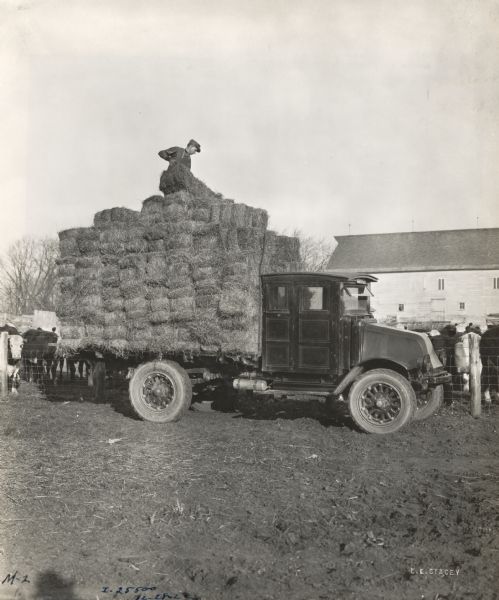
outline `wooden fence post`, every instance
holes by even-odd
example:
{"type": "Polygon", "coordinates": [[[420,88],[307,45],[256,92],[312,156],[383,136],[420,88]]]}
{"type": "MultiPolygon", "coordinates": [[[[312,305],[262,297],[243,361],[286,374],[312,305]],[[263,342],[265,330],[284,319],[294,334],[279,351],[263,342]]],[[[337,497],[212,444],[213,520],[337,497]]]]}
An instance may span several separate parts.
{"type": "Polygon", "coordinates": [[[7,370],[8,362],[8,332],[2,332],[0,335],[0,397],[6,397],[8,393],[8,368],[7,370]]]}
{"type": "Polygon", "coordinates": [[[481,414],[481,369],[479,347],[481,336],[475,333],[468,333],[469,341],[470,365],[470,382],[471,404],[471,413],[474,418],[478,418],[481,414]]]}

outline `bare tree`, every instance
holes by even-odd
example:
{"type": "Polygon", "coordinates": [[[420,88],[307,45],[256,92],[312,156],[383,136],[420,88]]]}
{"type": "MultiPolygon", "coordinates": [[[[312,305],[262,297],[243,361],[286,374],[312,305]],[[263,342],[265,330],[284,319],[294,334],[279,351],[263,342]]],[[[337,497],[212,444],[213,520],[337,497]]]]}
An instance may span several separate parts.
{"type": "Polygon", "coordinates": [[[300,268],[305,271],[312,271],[314,272],[326,270],[333,251],[337,244],[333,237],[329,239],[317,238],[310,236],[305,236],[301,230],[294,230],[292,235],[299,238],[300,242],[300,253],[301,263],[300,268]]]}
{"type": "Polygon", "coordinates": [[[4,257],[0,257],[0,303],[6,311],[16,314],[31,314],[35,309],[48,310],[55,310],[57,289],[56,282],[56,261],[59,255],[58,241],[53,239],[41,239],[26,237],[11,244],[4,257]]]}

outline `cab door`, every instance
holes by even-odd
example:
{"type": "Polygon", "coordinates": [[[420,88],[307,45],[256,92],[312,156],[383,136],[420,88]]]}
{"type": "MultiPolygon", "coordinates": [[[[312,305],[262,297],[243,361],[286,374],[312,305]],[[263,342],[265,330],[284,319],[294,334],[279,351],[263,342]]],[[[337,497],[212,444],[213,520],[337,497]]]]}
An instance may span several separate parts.
{"type": "Polygon", "coordinates": [[[333,355],[331,348],[334,340],[332,326],[333,321],[332,306],[332,291],[330,283],[318,280],[296,286],[294,291],[296,308],[295,315],[296,327],[295,354],[294,361],[296,370],[301,372],[318,373],[329,373],[332,368],[333,355]]]}
{"type": "Polygon", "coordinates": [[[262,324],[263,328],[262,367],[263,371],[284,372],[293,370],[293,359],[294,355],[292,342],[294,333],[294,299],[293,286],[291,282],[277,282],[266,283],[264,287],[262,324]]]}

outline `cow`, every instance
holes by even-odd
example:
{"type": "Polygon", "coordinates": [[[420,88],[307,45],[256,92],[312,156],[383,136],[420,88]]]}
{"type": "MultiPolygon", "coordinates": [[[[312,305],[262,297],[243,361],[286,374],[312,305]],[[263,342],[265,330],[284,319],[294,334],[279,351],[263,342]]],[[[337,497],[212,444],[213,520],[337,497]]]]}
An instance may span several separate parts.
{"type": "Polygon", "coordinates": [[[499,326],[491,326],[483,333],[480,342],[480,355],[483,366],[482,377],[483,388],[485,391],[486,398],[490,396],[491,392],[497,398],[499,394],[499,326]]]}
{"type": "Polygon", "coordinates": [[[20,369],[23,345],[24,341],[17,328],[10,324],[6,324],[0,327],[0,333],[4,332],[8,332],[8,364],[7,368],[8,378],[11,384],[12,393],[16,394],[20,383],[20,369]]]}
{"type": "Polygon", "coordinates": [[[30,329],[23,333],[24,343],[22,355],[27,377],[30,381],[43,382],[47,379],[52,379],[55,383],[55,378],[57,366],[57,361],[55,358],[58,336],[54,330],[50,331],[39,329],[30,329]]]}

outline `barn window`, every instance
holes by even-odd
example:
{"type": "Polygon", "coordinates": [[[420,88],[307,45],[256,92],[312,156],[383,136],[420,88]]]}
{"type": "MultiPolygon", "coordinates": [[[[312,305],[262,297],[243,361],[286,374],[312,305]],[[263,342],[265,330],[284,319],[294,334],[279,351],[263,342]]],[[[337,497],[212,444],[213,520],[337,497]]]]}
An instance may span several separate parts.
{"type": "Polygon", "coordinates": [[[439,278],[438,281],[438,290],[444,290],[444,278],[439,278]]]}
{"type": "Polygon", "coordinates": [[[404,304],[399,304],[398,307],[398,311],[402,312],[403,310],[404,312],[404,304]]]}
{"type": "Polygon", "coordinates": [[[465,310],[465,302],[460,302],[459,305],[459,309],[461,310],[465,310]]]}

